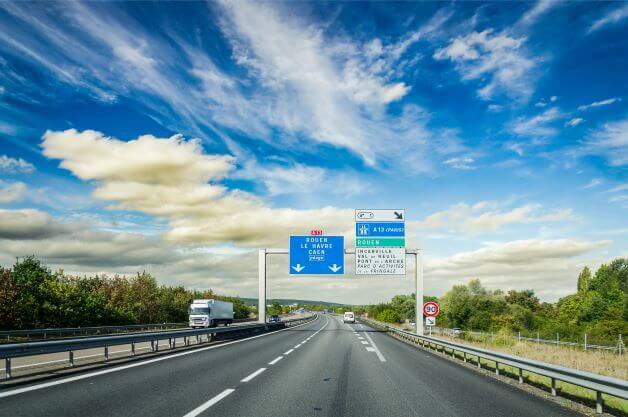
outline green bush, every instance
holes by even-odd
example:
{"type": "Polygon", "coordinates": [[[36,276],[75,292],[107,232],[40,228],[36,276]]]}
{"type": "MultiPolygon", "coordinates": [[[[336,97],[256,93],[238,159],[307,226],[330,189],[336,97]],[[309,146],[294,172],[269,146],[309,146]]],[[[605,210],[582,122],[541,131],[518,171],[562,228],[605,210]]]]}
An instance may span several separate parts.
{"type": "Polygon", "coordinates": [[[394,310],[390,308],[387,308],[377,314],[376,319],[383,322],[392,323],[396,323],[400,321],[400,317],[398,313],[394,310]]]}

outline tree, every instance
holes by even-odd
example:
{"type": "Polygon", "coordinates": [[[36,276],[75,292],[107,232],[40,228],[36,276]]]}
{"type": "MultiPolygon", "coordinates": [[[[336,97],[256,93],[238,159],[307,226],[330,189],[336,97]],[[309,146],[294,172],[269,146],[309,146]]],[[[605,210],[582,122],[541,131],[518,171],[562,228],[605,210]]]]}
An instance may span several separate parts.
{"type": "Polygon", "coordinates": [[[582,293],[586,293],[589,289],[591,282],[591,274],[590,269],[586,265],[580,274],[579,273],[577,287],[578,288],[578,292],[582,293]]]}
{"type": "Polygon", "coordinates": [[[22,320],[22,325],[28,327],[34,327],[42,325],[46,322],[46,318],[44,314],[46,310],[45,305],[49,299],[47,291],[48,287],[45,283],[55,279],[49,269],[42,265],[40,261],[33,256],[28,256],[21,261],[18,259],[13,267],[13,279],[18,291],[18,296],[14,303],[20,304],[23,311],[22,320]]]}
{"type": "Polygon", "coordinates": [[[514,304],[528,309],[532,311],[536,311],[540,309],[540,301],[534,294],[534,290],[521,290],[523,291],[510,290],[505,297],[505,300],[510,304],[514,304]]]}

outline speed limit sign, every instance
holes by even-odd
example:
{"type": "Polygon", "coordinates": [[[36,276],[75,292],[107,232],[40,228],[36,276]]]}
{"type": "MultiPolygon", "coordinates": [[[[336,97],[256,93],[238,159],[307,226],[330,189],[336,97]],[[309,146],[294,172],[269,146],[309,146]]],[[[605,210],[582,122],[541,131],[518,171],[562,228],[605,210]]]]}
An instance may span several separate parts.
{"type": "Polygon", "coordinates": [[[426,317],[434,317],[438,315],[440,310],[438,304],[430,301],[423,304],[423,312],[426,317]]]}

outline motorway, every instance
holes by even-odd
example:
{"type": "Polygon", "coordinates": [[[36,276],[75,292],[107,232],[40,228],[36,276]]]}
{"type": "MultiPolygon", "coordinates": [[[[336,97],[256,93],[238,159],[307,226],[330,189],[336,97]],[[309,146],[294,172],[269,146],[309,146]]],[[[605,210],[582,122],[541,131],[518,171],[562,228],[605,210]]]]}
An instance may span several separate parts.
{"type": "Polygon", "coordinates": [[[254,417],[307,416],[422,416],[464,417],[473,416],[573,416],[579,414],[423,350],[415,348],[360,324],[345,324],[336,317],[324,315],[307,324],[275,332],[97,370],[81,372],[68,376],[0,391],[0,416],[148,416],[152,417],[241,416],[254,417]]]}

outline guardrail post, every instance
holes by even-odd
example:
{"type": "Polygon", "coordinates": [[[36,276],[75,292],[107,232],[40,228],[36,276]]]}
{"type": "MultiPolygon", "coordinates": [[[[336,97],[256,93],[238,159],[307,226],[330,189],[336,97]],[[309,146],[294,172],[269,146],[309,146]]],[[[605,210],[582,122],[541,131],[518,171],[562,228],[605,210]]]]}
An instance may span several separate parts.
{"type": "Polygon", "coordinates": [[[497,362],[495,362],[495,374],[498,375],[499,375],[500,370],[499,369],[499,363],[497,362]]]}
{"type": "Polygon", "coordinates": [[[481,369],[481,359],[478,355],[477,358],[477,367],[481,369]]]}
{"type": "Polygon", "coordinates": [[[556,396],[557,395],[556,384],[556,380],[555,378],[551,378],[551,394],[552,396],[556,396]]]}
{"type": "Polygon", "coordinates": [[[104,361],[106,362],[109,358],[109,353],[108,346],[105,346],[104,349],[104,361]]]}
{"type": "Polygon", "coordinates": [[[155,351],[154,342],[155,341],[151,340],[151,351],[153,352],[155,351]]]}
{"type": "Polygon", "coordinates": [[[69,351],[69,363],[71,367],[74,367],[74,353],[73,351],[69,351]]]}
{"type": "Polygon", "coordinates": [[[467,361],[467,357],[466,352],[463,352],[463,362],[466,363],[467,361]]]}
{"type": "Polygon", "coordinates": [[[585,332],[584,337],[584,350],[587,351],[587,335],[585,332]]]}
{"type": "Polygon", "coordinates": [[[523,369],[521,368],[519,368],[519,383],[524,383],[523,373],[523,369]]]}
{"type": "Polygon", "coordinates": [[[5,358],[5,377],[6,379],[10,379],[12,377],[11,364],[11,358],[5,358]]]}
{"type": "Polygon", "coordinates": [[[155,351],[158,352],[159,350],[159,340],[156,340],[155,347],[155,351]]]}
{"type": "Polygon", "coordinates": [[[135,356],[136,352],[136,349],[135,342],[132,342],[131,345],[131,351],[133,356],[135,356]]]}
{"type": "Polygon", "coordinates": [[[598,414],[602,414],[603,412],[603,401],[602,394],[600,391],[596,391],[596,411],[598,414]]]}
{"type": "Polygon", "coordinates": [[[176,337],[174,337],[173,340],[172,345],[172,349],[175,349],[176,347],[176,337]]]}
{"type": "Polygon", "coordinates": [[[556,346],[560,345],[559,344],[559,339],[560,341],[559,337],[559,333],[556,333],[556,346]]]}

